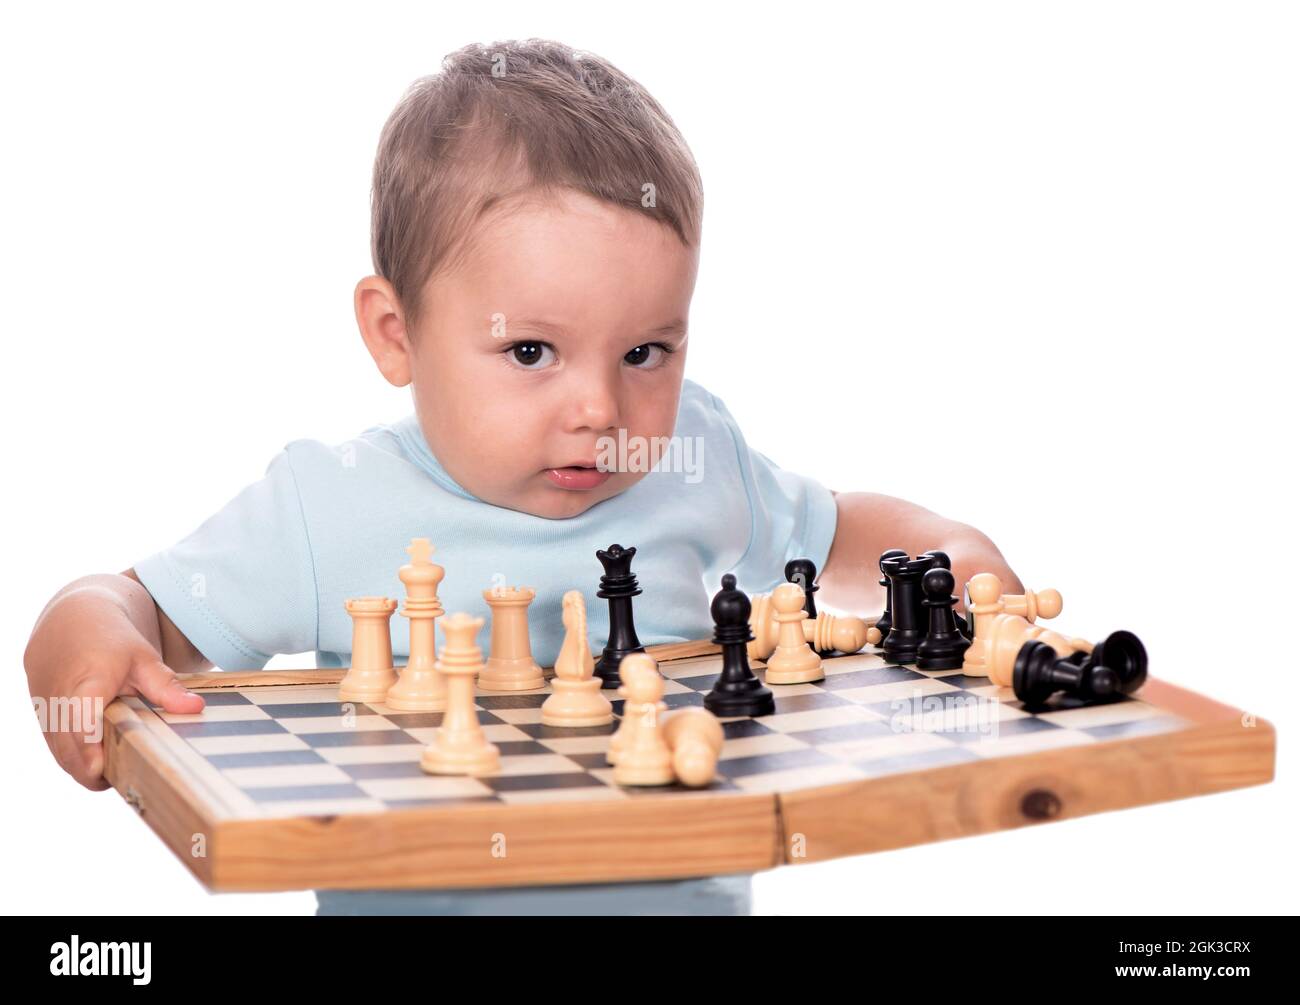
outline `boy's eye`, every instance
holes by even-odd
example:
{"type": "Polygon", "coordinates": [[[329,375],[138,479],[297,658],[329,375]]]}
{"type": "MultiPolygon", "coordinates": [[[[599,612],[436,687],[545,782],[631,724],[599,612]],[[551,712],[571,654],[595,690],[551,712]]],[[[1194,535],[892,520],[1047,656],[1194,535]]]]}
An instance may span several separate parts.
{"type": "Polygon", "coordinates": [[[652,368],[660,363],[671,350],[665,345],[657,343],[639,345],[624,355],[624,361],[630,365],[635,367],[652,368]]]}
{"type": "Polygon", "coordinates": [[[519,365],[526,368],[539,369],[553,362],[555,355],[553,348],[545,343],[537,341],[519,342],[508,349],[507,353],[512,360],[519,365]]]}

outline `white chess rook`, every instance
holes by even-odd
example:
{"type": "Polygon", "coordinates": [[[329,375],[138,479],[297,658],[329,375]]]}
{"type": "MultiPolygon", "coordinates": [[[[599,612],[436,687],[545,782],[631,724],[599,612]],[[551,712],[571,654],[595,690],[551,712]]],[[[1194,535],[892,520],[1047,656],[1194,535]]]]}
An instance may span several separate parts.
{"type": "Polygon", "coordinates": [[[533,690],[544,686],[545,680],[542,670],[532,657],[527,615],[527,611],[535,596],[535,591],[527,587],[493,587],[483,591],[483,596],[490,608],[492,616],[490,654],[485,668],[480,676],[479,685],[483,690],[504,691],[533,690]]]}
{"type": "Polygon", "coordinates": [[[345,601],[345,607],[353,622],[351,667],[340,682],[339,697],[342,701],[370,703],[382,703],[398,677],[393,665],[390,628],[390,618],[397,606],[396,601],[386,597],[362,597],[345,601]]]}

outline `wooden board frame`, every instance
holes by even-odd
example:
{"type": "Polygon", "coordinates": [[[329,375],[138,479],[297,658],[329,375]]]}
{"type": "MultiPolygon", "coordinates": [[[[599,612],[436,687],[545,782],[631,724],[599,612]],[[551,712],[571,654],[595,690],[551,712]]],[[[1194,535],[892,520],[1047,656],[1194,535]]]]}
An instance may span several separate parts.
{"type": "MultiPolygon", "coordinates": [[[[117,700],[106,710],[105,777],[197,878],[212,891],[480,887],[668,879],[751,871],[878,851],[1266,783],[1274,777],[1276,734],[1271,723],[1169,683],[1152,679],[1137,697],[1194,724],[1188,728],[1150,736],[1130,737],[774,794],[697,792],[677,798],[508,806],[474,804],[410,808],[382,813],[250,820],[237,818],[198,773],[189,771],[127,703],[117,700]]],[[[182,674],[187,686],[211,688],[333,683],[342,678],[343,669],[182,674]]],[[[712,643],[682,643],[648,648],[660,662],[719,652],[712,643]]]]}

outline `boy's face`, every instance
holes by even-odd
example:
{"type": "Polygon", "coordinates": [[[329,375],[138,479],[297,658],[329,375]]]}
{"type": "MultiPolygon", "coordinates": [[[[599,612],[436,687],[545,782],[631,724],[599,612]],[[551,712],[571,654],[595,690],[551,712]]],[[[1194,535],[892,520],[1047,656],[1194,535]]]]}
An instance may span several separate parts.
{"type": "Polygon", "coordinates": [[[437,273],[426,287],[422,321],[382,358],[367,330],[367,316],[381,328],[380,309],[363,305],[364,281],[358,289],[358,315],[368,345],[386,376],[396,384],[411,381],[417,414],[427,443],[450,476],[470,493],[493,504],[549,518],[572,517],[632,486],[645,472],[596,470],[600,439],[668,437],[673,433],[684,369],[688,316],[699,256],[666,226],[640,213],[567,191],[551,200],[513,200],[482,219],[465,255],[454,269],[437,273]]]}

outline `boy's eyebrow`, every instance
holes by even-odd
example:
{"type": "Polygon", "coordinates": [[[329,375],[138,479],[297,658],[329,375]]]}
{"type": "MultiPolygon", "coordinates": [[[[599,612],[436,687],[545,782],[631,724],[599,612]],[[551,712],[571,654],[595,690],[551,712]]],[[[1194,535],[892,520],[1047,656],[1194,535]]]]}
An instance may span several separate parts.
{"type": "MultiPolygon", "coordinates": [[[[531,330],[553,337],[561,337],[569,335],[571,331],[562,325],[533,318],[506,318],[507,328],[513,327],[531,330]]],[[[685,321],[680,319],[676,319],[670,322],[649,330],[645,333],[645,337],[685,335],[687,327],[685,321]]]]}
{"type": "Polygon", "coordinates": [[[507,328],[523,328],[538,332],[542,334],[553,336],[563,336],[568,334],[568,330],[564,326],[541,320],[527,317],[513,318],[507,315],[506,320],[507,328]]]}
{"type": "Polygon", "coordinates": [[[687,327],[685,321],[679,319],[658,327],[647,332],[648,335],[653,336],[657,335],[661,336],[684,335],[687,327]]]}

